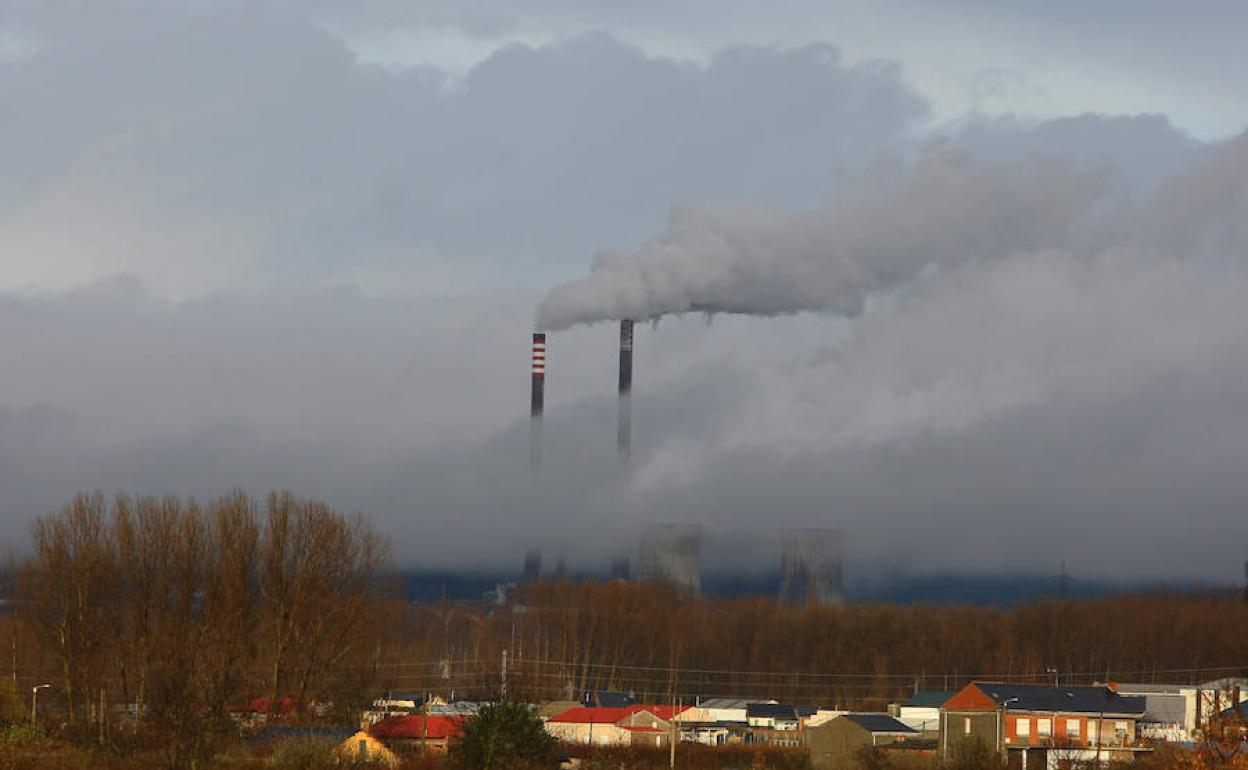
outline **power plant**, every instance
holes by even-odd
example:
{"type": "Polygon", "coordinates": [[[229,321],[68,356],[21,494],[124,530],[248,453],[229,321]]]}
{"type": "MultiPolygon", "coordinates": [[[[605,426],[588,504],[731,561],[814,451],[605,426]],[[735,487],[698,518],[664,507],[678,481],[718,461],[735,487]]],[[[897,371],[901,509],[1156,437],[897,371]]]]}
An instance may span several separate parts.
{"type": "Polygon", "coordinates": [[[642,581],[670,582],[676,585],[684,592],[695,596],[701,593],[700,557],[702,532],[700,526],[671,524],[651,524],[642,536],[639,552],[638,579],[642,581]]]}
{"type": "Polygon", "coordinates": [[[843,533],[839,530],[804,529],[789,533],[784,543],[782,557],[782,581],[779,598],[781,604],[795,606],[839,604],[843,602],[842,577],[842,555],[843,533]]]}
{"type": "Polygon", "coordinates": [[[631,395],[633,367],[634,324],[633,320],[621,320],[619,330],[619,370],[618,393],[617,449],[621,461],[627,462],[631,453],[631,395]]]}
{"type": "Polygon", "coordinates": [[[533,333],[532,338],[531,377],[530,466],[535,469],[539,467],[541,462],[542,436],[542,420],[544,409],[544,387],[546,364],[546,333],[533,333]]]}

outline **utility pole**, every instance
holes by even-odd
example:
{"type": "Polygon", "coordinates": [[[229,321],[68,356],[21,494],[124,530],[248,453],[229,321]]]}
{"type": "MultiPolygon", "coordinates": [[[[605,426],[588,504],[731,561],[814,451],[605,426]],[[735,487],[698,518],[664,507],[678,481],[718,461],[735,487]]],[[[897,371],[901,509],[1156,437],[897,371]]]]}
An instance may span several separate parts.
{"type": "Polygon", "coordinates": [[[507,667],[508,649],[503,649],[501,653],[500,684],[500,700],[507,700],[507,667]]]}
{"type": "Polygon", "coordinates": [[[669,755],[669,768],[674,770],[675,766],[675,755],[676,743],[678,739],[678,732],[676,728],[676,718],[679,712],[676,708],[676,701],[673,697],[673,711],[671,715],[670,722],[669,755]]]}

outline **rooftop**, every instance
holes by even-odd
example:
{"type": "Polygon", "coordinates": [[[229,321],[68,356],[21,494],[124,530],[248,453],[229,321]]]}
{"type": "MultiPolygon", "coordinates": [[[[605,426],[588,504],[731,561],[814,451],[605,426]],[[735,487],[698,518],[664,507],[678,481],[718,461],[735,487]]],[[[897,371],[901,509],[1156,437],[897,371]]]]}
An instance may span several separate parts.
{"type": "Polygon", "coordinates": [[[917,707],[937,708],[941,706],[954,695],[957,691],[935,690],[919,690],[901,704],[902,706],[917,707]]]}
{"type": "Polygon", "coordinates": [[[843,715],[844,718],[856,723],[872,733],[919,734],[916,731],[889,715],[880,713],[857,713],[843,715]]]}
{"type": "Polygon", "coordinates": [[[1124,696],[1107,687],[1095,686],[1056,687],[1039,685],[1024,685],[982,682],[974,682],[974,686],[1005,709],[1021,711],[1077,713],[1096,713],[1130,715],[1142,715],[1145,710],[1145,699],[1141,696],[1124,696]]]}
{"type": "Polygon", "coordinates": [[[463,731],[464,718],[455,716],[397,716],[384,719],[371,727],[369,733],[378,738],[413,739],[427,739],[440,740],[460,736],[463,731]]]}
{"type": "Polygon", "coordinates": [[[797,721],[796,709],[791,705],[773,703],[749,703],[746,707],[747,718],[770,718],[797,721]]]}

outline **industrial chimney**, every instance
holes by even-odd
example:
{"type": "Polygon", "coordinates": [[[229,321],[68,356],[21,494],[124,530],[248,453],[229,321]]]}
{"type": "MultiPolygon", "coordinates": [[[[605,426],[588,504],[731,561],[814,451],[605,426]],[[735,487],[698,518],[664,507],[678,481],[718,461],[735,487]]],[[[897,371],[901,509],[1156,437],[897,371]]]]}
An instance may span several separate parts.
{"type": "Polygon", "coordinates": [[[530,466],[535,469],[541,465],[541,426],[544,407],[544,383],[546,363],[546,333],[533,333],[532,338],[531,388],[530,458],[530,466]]]}
{"type": "Polygon", "coordinates": [[[620,459],[627,462],[631,453],[631,398],[633,359],[634,321],[625,319],[620,321],[619,378],[618,390],[619,394],[617,434],[617,447],[620,459]]]}

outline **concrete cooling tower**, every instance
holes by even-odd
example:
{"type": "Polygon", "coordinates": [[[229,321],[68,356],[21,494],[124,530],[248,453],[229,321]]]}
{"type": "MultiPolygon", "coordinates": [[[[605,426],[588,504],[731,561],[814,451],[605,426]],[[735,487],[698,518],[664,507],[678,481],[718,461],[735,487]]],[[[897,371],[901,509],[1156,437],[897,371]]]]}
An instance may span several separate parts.
{"type": "Polygon", "coordinates": [[[701,594],[700,562],[701,540],[701,528],[695,525],[655,524],[647,528],[641,540],[638,569],[638,579],[642,581],[661,581],[674,583],[683,591],[693,595],[701,594]]]}
{"type": "Polygon", "coordinates": [[[807,529],[795,531],[789,534],[784,543],[782,559],[783,576],[779,599],[782,604],[796,606],[837,604],[843,601],[841,561],[842,557],[843,533],[838,530],[807,529]]]}

